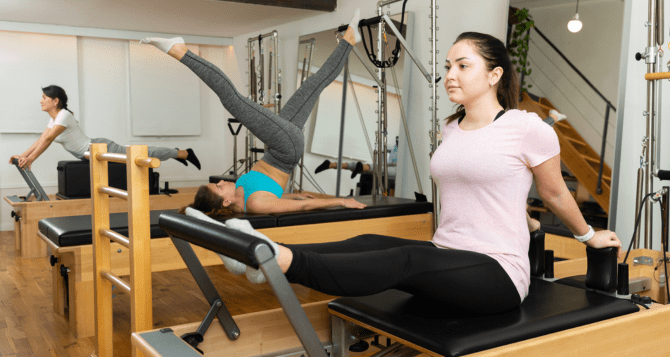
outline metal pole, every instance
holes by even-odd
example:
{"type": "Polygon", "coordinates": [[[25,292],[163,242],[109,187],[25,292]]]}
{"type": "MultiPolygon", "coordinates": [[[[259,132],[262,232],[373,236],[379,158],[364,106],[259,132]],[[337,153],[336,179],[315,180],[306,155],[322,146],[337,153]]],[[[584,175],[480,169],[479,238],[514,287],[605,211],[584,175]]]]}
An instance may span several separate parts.
{"type": "Polygon", "coordinates": [[[276,30],[272,32],[273,36],[274,45],[275,53],[275,64],[274,62],[275,68],[274,74],[275,86],[274,91],[275,111],[278,115],[281,111],[281,71],[279,67],[279,59],[280,55],[279,46],[278,32],[276,30]]]}
{"type": "MultiPolygon", "coordinates": [[[[383,133],[383,127],[385,99],[384,94],[386,90],[385,73],[385,68],[378,68],[377,71],[379,80],[383,84],[379,87],[378,94],[378,114],[376,138],[376,164],[374,168],[373,174],[384,180],[383,171],[385,149],[383,146],[383,141],[382,137],[383,133]]],[[[381,19],[378,26],[377,49],[377,60],[381,62],[384,58],[383,33],[383,29],[385,25],[385,21],[381,19]]],[[[373,192],[373,195],[378,195],[386,192],[387,187],[385,187],[382,181],[382,185],[373,192]]],[[[379,16],[383,16],[383,9],[379,6],[378,11],[379,16]]]]}
{"type": "MultiPolygon", "coordinates": [[[[655,125],[655,81],[647,81],[647,118],[646,133],[649,140],[649,144],[646,149],[646,157],[645,168],[646,172],[645,183],[645,195],[653,191],[653,167],[655,159],[655,150],[656,142],[653,129],[655,125]]],[[[649,0],[648,5],[648,31],[647,56],[646,60],[647,66],[647,73],[653,73],[657,71],[657,58],[658,54],[656,44],[656,22],[657,16],[655,15],[656,5],[656,0],[649,0]]],[[[645,249],[652,249],[651,234],[651,230],[653,226],[653,216],[651,213],[651,204],[647,201],[645,204],[645,249]]]]}
{"type": "Polygon", "coordinates": [[[609,103],[606,103],[606,111],[604,124],[603,135],[600,157],[599,170],[597,184],[596,193],[600,195],[602,192],[602,177],[604,165],[604,158],[606,142],[608,126],[610,107],[609,103]]]}
{"type": "MultiPolygon", "coordinates": [[[[430,84],[432,91],[431,95],[432,103],[432,115],[431,119],[433,128],[431,134],[431,145],[430,158],[437,148],[438,144],[437,140],[438,130],[437,107],[437,96],[435,78],[437,78],[437,50],[436,46],[437,36],[436,32],[437,32],[436,0],[431,0],[431,36],[432,48],[431,52],[432,74],[432,80],[430,84]]],[[[431,176],[432,188],[433,212],[433,228],[436,232],[438,225],[438,219],[440,207],[438,201],[438,192],[436,183],[431,176]]]]}
{"type": "MultiPolygon", "coordinates": [[[[419,191],[419,193],[423,194],[422,183],[421,185],[420,177],[414,153],[413,146],[409,132],[406,116],[402,102],[400,96],[395,96],[397,97],[403,125],[407,140],[411,158],[419,191]]],[[[396,74],[395,67],[391,67],[391,71],[396,89],[398,86],[398,82],[396,74]]]]}
{"type": "Polygon", "coordinates": [[[346,114],[346,102],[347,82],[349,70],[348,67],[348,59],[345,60],[342,93],[341,121],[338,153],[337,170],[336,193],[336,197],[340,197],[340,192],[341,170],[343,146],[344,133],[344,129],[346,114]]]}

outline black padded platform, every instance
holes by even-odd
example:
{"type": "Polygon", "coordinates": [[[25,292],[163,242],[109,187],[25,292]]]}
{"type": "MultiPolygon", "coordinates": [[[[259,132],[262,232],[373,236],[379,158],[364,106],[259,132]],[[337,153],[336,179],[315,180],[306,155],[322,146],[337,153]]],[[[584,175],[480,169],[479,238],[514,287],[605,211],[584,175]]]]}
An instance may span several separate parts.
{"type": "Polygon", "coordinates": [[[428,213],[433,211],[433,205],[429,202],[418,202],[412,199],[408,199],[385,196],[356,196],[356,200],[367,205],[365,209],[348,209],[340,207],[317,211],[301,212],[293,212],[277,214],[277,227],[302,225],[365,219],[419,214],[428,213]]]}
{"type": "MultiPolygon", "coordinates": [[[[38,226],[40,232],[46,236],[58,246],[63,247],[92,244],[92,220],[90,215],[84,215],[80,216],[58,217],[43,219],[39,221],[38,226]]],[[[275,227],[276,223],[275,217],[264,215],[250,215],[240,214],[232,216],[222,217],[221,221],[233,218],[241,218],[249,220],[253,227],[257,229],[275,227]]],[[[126,236],[128,235],[128,220],[127,213],[115,213],[110,215],[110,228],[119,233],[126,236]]],[[[167,212],[175,212],[178,210],[159,210],[150,212],[151,238],[161,238],[166,237],[169,235],[161,230],[158,224],[160,214],[167,212]]]]}
{"type": "Polygon", "coordinates": [[[529,294],[519,308],[501,314],[478,317],[468,317],[458,316],[458,312],[445,311],[444,306],[433,306],[415,300],[412,295],[396,290],[391,290],[375,295],[358,298],[339,298],[329,303],[329,309],[381,330],[416,345],[444,356],[460,356],[509,344],[639,311],[639,308],[630,302],[601,294],[533,278],[531,282],[529,294]]]}
{"type": "MultiPolygon", "coordinates": [[[[413,200],[391,197],[377,196],[360,196],[355,198],[369,206],[363,210],[342,208],[317,211],[284,213],[272,215],[239,214],[216,218],[221,222],[233,218],[247,219],[255,229],[341,221],[418,214],[432,212],[432,204],[427,202],[417,202],[413,200]]],[[[49,238],[58,246],[62,247],[91,244],[92,240],[91,229],[91,216],[83,216],[57,217],[40,220],[38,225],[40,232],[49,238]]],[[[124,235],[128,234],[127,213],[116,213],[110,215],[110,224],[112,229],[124,235]]],[[[162,212],[172,212],[177,210],[151,211],[151,232],[152,238],[168,237],[158,226],[158,218],[162,212]]]]}

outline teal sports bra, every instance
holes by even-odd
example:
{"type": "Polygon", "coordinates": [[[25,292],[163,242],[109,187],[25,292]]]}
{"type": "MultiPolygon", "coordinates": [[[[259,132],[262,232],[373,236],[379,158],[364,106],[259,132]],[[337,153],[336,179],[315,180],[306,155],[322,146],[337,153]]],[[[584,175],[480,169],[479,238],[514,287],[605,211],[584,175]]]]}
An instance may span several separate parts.
{"type": "Polygon", "coordinates": [[[284,189],[275,181],[268,176],[260,172],[253,170],[243,175],[236,181],[236,188],[240,186],[244,188],[244,210],[247,211],[246,206],[248,198],[254,193],[260,191],[270,192],[279,198],[283,195],[284,189]]]}

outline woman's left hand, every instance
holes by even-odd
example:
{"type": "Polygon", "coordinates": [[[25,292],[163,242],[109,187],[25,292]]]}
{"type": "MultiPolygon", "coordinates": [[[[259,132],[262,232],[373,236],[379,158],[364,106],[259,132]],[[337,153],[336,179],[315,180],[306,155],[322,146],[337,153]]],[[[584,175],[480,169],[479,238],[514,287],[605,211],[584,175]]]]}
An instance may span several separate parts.
{"type": "Polygon", "coordinates": [[[617,255],[620,259],[622,256],[621,243],[617,236],[614,232],[607,230],[596,231],[592,238],[585,242],[586,245],[593,248],[598,249],[610,247],[617,247],[618,249],[617,255]]]}

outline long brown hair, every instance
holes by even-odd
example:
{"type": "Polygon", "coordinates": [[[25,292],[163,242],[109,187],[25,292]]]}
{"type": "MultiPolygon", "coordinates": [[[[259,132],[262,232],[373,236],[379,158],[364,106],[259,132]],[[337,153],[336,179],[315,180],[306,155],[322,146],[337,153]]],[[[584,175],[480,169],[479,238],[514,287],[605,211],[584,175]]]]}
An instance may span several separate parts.
{"type": "MultiPolygon", "coordinates": [[[[497,92],[497,97],[499,104],[506,110],[518,108],[518,90],[517,75],[505,46],[501,41],[491,35],[474,32],[465,32],[460,34],[454,43],[455,44],[461,41],[470,41],[477,49],[479,55],[483,57],[489,71],[497,67],[501,67],[503,71],[502,77],[498,83],[497,92]]],[[[446,118],[446,124],[465,116],[465,110],[463,105],[459,105],[454,113],[446,118]]]]}
{"type": "Polygon", "coordinates": [[[201,185],[195,195],[194,202],[185,207],[182,207],[178,212],[185,215],[185,208],[190,207],[196,209],[211,217],[215,217],[227,215],[231,215],[235,212],[229,207],[224,207],[223,204],[224,201],[222,197],[211,191],[206,185],[201,185]]]}

